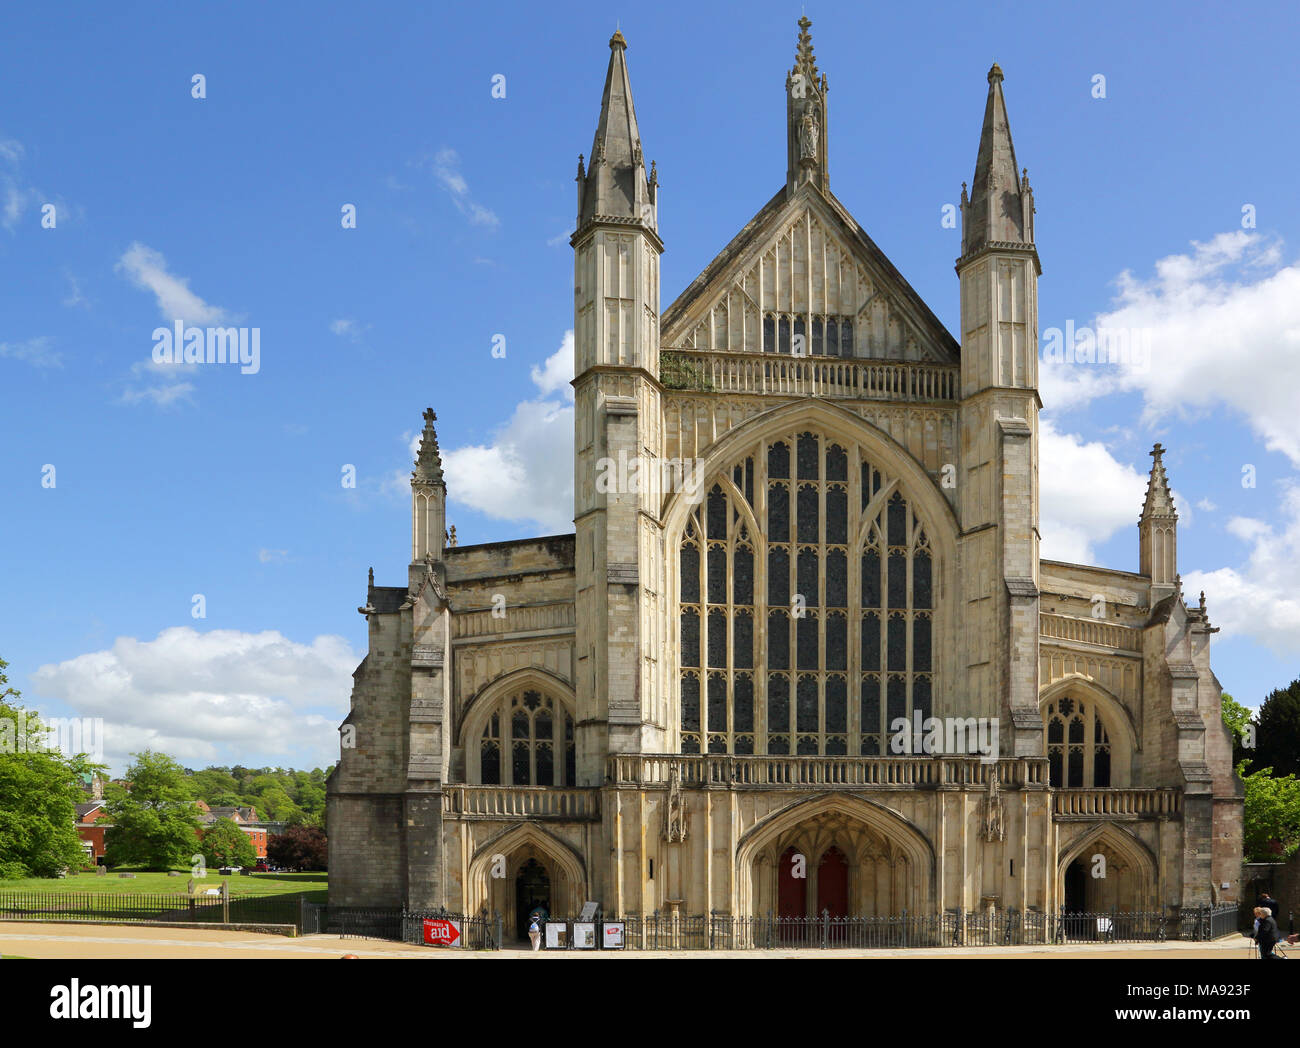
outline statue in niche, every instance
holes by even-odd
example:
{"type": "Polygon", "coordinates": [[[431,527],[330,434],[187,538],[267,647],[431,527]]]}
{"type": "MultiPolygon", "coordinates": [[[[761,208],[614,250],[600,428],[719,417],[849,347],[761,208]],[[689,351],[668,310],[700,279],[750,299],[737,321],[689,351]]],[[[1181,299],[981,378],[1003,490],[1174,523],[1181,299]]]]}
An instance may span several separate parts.
{"type": "Polygon", "coordinates": [[[817,157],[818,142],[820,130],[816,103],[810,98],[805,104],[799,127],[799,135],[801,159],[815,161],[817,157]]]}

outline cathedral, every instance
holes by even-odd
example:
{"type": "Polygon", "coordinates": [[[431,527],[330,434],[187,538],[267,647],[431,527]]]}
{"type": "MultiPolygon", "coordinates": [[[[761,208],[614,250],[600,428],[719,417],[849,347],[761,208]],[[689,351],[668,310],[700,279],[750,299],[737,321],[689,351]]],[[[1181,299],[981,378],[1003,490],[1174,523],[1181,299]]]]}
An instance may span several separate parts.
{"type": "Polygon", "coordinates": [[[1033,190],[1013,148],[1000,67],[991,67],[973,180],[961,190],[960,333],[953,337],[831,191],[827,76],[819,71],[805,17],[786,81],[785,182],[688,287],[661,311],[657,168],[643,154],[622,33],[614,33],[592,151],[578,160],[574,274],[575,475],[572,534],[463,546],[446,529],[446,484],[430,409],[411,480],[411,558],[405,585],[367,587],[368,653],[358,668],[328,795],[330,905],[502,913],[506,935],[520,935],[533,908],[572,917],[590,900],[607,915],[880,916],[953,912],[1148,912],[1238,900],[1243,803],[1209,654],[1212,627],[1204,598],[1188,603],[1177,571],[1177,514],[1158,443],[1137,525],[1136,572],[1040,559],[1037,255],[1033,190]]]}

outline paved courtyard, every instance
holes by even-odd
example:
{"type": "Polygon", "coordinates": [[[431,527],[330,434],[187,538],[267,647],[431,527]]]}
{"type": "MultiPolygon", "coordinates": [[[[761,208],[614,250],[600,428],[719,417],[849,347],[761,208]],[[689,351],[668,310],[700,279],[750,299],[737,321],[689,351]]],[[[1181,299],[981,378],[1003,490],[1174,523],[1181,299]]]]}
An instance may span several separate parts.
{"type": "Polygon", "coordinates": [[[262,958],[337,959],[348,953],[362,958],[563,961],[630,958],[661,959],[689,958],[742,959],[913,959],[942,957],[971,959],[1004,958],[1063,959],[1067,958],[1192,959],[1251,959],[1245,938],[1236,936],[1209,943],[1168,942],[1157,944],[1082,944],[1060,947],[1039,946],[872,950],[777,949],[766,951],[614,951],[606,952],[570,951],[535,954],[523,947],[477,952],[440,949],[369,939],[346,939],[331,935],[310,935],[297,938],[215,930],[25,922],[5,922],[0,925],[0,956],[35,958],[123,959],[128,958],[262,958]]]}

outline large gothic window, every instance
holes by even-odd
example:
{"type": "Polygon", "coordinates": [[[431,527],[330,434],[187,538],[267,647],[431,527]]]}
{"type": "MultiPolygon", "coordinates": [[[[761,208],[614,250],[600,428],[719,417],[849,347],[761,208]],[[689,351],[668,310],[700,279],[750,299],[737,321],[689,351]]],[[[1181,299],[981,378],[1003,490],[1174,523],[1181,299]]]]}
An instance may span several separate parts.
{"type": "Polygon", "coordinates": [[[856,448],[808,431],[767,441],[713,484],[687,520],[679,550],[681,747],[683,752],[837,755],[887,753],[892,720],[931,712],[934,569],[930,540],[905,493],[856,448]]]}
{"type": "Polygon", "coordinates": [[[1108,734],[1093,702],[1086,703],[1074,697],[1065,696],[1047,705],[1044,716],[1051,786],[1072,788],[1087,787],[1109,787],[1111,783],[1111,746],[1108,734]]]}
{"type": "Polygon", "coordinates": [[[519,692],[504,700],[488,719],[479,740],[480,780],[482,784],[547,786],[572,785],[576,779],[574,729],[573,720],[567,711],[548,696],[534,689],[519,692]]]}

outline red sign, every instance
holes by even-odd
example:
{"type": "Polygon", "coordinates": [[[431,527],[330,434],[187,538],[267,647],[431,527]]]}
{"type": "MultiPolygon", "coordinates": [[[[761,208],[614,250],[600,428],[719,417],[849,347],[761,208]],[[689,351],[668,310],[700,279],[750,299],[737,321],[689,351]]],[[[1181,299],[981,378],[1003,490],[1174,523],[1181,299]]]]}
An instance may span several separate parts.
{"type": "Polygon", "coordinates": [[[436,945],[453,945],[460,939],[460,922],[455,920],[425,919],[423,923],[423,937],[425,944],[436,945]]]}

